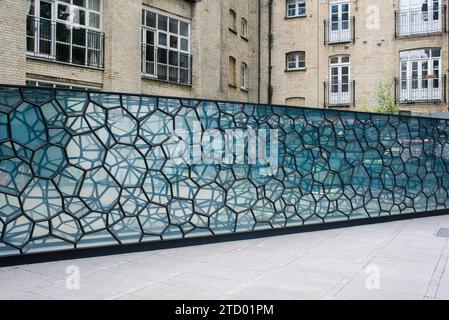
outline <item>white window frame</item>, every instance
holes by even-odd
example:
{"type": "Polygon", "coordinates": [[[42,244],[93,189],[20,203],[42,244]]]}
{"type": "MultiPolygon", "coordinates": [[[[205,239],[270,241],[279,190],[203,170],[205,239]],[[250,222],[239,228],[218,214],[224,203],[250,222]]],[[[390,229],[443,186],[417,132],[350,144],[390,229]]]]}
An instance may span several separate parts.
{"type": "Polygon", "coordinates": [[[343,43],[352,41],[353,23],[351,16],[351,2],[348,0],[334,0],[329,3],[329,18],[328,31],[327,29],[329,40],[328,38],[329,43],[343,43]],[[343,11],[343,7],[345,4],[347,7],[347,11],[343,11]],[[334,7],[337,7],[337,12],[335,13],[332,11],[334,7]],[[347,19],[343,19],[343,15],[347,14],[347,19]],[[333,20],[335,16],[337,19],[333,20]]]}
{"type": "Polygon", "coordinates": [[[435,100],[439,101],[443,100],[443,90],[444,86],[443,82],[442,65],[442,48],[436,47],[424,48],[400,51],[399,74],[399,84],[400,102],[434,101],[435,100]],[[439,55],[434,55],[436,50],[439,50],[439,55]]]}
{"type": "Polygon", "coordinates": [[[186,84],[191,84],[191,61],[190,57],[191,53],[191,20],[148,6],[143,6],[142,11],[141,31],[142,39],[142,75],[157,80],[186,84]],[[177,52],[178,66],[172,66],[172,68],[177,68],[178,72],[177,77],[177,81],[170,80],[170,75],[169,52],[177,52]],[[158,60],[158,54],[159,50],[167,50],[167,64],[159,63],[158,60]],[[181,68],[179,65],[179,59],[180,55],[187,55],[188,61],[188,68],[181,68]],[[158,73],[158,65],[162,66],[166,66],[167,70],[166,79],[160,79],[158,73]],[[156,24],[154,27],[147,25],[146,16],[147,18],[147,13],[156,15],[155,18],[156,24]],[[147,54],[147,50],[151,50],[151,46],[153,46],[153,65],[152,69],[147,67],[147,63],[151,64],[151,60],[146,60],[147,54]],[[170,19],[178,20],[178,32],[174,33],[170,31],[170,19]],[[163,16],[167,18],[167,30],[161,29],[159,25],[159,16],[163,16]],[[187,24],[187,36],[181,35],[180,31],[181,27],[180,21],[187,24]],[[187,81],[181,81],[180,73],[180,69],[188,71],[187,81]],[[153,45],[147,44],[147,38],[148,32],[153,34],[153,45]],[[177,37],[177,47],[175,48],[170,46],[170,39],[177,37]],[[187,41],[187,50],[183,50],[181,44],[183,39],[187,41]],[[161,36],[166,36],[166,41],[165,45],[160,43],[161,41],[161,36]]]}
{"type": "Polygon", "coordinates": [[[286,3],[286,16],[289,17],[303,17],[307,15],[307,0],[287,0],[286,3]],[[304,7],[304,12],[300,13],[302,7],[304,7]]]}
{"type": "Polygon", "coordinates": [[[241,62],[240,75],[240,83],[241,89],[246,90],[248,90],[249,84],[249,69],[248,65],[244,62],[241,62]]]}
{"type": "Polygon", "coordinates": [[[286,70],[290,71],[299,70],[305,70],[306,68],[306,52],[304,51],[294,51],[286,54],[286,70]],[[293,62],[295,66],[291,66],[291,62],[293,62]],[[301,55],[303,55],[304,59],[301,59],[301,55]],[[290,59],[291,57],[295,58],[291,60],[290,59]]]}
{"type": "Polygon", "coordinates": [[[70,42],[65,43],[70,46],[69,48],[69,62],[57,60],[56,51],[57,40],[56,36],[57,24],[65,24],[70,30],[82,28],[86,30],[85,43],[85,47],[79,46],[80,48],[84,48],[85,54],[84,60],[87,67],[88,65],[89,50],[99,52],[98,68],[103,65],[103,56],[104,50],[103,41],[100,39],[99,49],[91,47],[89,47],[89,41],[87,35],[88,31],[102,33],[103,31],[103,0],[100,0],[100,12],[89,8],[90,0],[85,0],[86,4],[86,7],[81,7],[73,4],[73,0],[70,0],[70,3],[58,0],[28,0],[27,16],[34,18],[34,51],[27,51],[27,54],[32,56],[50,59],[63,63],[65,63],[84,66],[80,64],[73,63],[73,47],[74,47],[78,46],[73,43],[73,32],[70,32],[70,42]],[[52,18],[50,22],[51,34],[51,39],[49,40],[51,43],[50,54],[44,54],[40,53],[40,27],[36,19],[45,19],[40,17],[40,2],[52,3],[52,18]],[[85,24],[83,25],[73,21],[59,19],[58,12],[58,6],[61,5],[68,7],[70,14],[74,14],[74,10],[81,10],[85,12],[85,24]],[[99,15],[99,27],[91,27],[89,18],[91,13],[99,15]],[[34,2],[34,12],[30,13],[30,3],[34,2]]]}
{"type": "Polygon", "coordinates": [[[26,83],[27,87],[34,87],[38,88],[40,87],[58,89],[62,88],[63,89],[72,89],[85,90],[99,91],[103,90],[99,87],[87,86],[70,84],[62,82],[45,81],[39,80],[30,79],[26,79],[26,83]]]}
{"type": "Polygon", "coordinates": [[[350,55],[337,55],[329,57],[329,72],[328,105],[346,105],[351,103],[351,59],[350,55]],[[333,70],[337,70],[337,81],[334,81],[334,77],[332,73],[333,70]],[[347,74],[344,74],[343,71],[347,67],[347,74]],[[345,75],[347,77],[347,81],[342,80],[345,75]],[[335,62],[332,60],[336,60],[335,62]]]}

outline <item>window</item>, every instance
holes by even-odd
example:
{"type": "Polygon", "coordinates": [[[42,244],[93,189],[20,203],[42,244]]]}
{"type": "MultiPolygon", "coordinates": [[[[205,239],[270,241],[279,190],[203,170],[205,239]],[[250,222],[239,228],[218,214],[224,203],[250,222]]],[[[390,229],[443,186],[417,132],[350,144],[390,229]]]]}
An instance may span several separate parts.
{"type": "Polygon", "coordinates": [[[402,102],[406,102],[438,100],[442,100],[442,88],[443,78],[441,74],[441,48],[428,48],[423,49],[404,51],[400,52],[400,75],[399,79],[400,83],[400,97],[402,102]]]}
{"type": "Polygon", "coordinates": [[[36,80],[26,80],[26,86],[31,87],[49,88],[58,89],[70,89],[87,90],[91,90],[98,91],[102,89],[98,87],[91,87],[79,85],[75,85],[67,83],[57,82],[46,81],[36,80]]]}
{"type": "Polygon", "coordinates": [[[229,58],[228,73],[228,82],[230,86],[235,87],[236,87],[236,60],[234,57],[230,56],[229,58]]]}
{"type": "Polygon", "coordinates": [[[287,17],[292,17],[305,16],[306,14],[306,0],[287,0],[287,17]]]}
{"type": "Polygon", "coordinates": [[[342,55],[340,56],[336,56],[330,57],[329,64],[329,78],[330,82],[328,92],[328,104],[333,105],[345,105],[351,103],[351,95],[350,68],[350,56],[346,55],[342,55]]]}
{"type": "Polygon", "coordinates": [[[30,55],[54,60],[67,63],[102,68],[103,66],[103,47],[104,35],[102,32],[102,0],[28,0],[27,33],[27,53],[30,55]]]}
{"type": "Polygon", "coordinates": [[[190,21],[151,9],[142,9],[142,73],[146,76],[159,80],[185,84],[191,84],[191,66],[190,43],[190,21]]]}
{"type": "Polygon", "coordinates": [[[404,36],[422,34],[438,33],[445,30],[445,9],[440,0],[400,0],[400,9],[397,13],[397,18],[398,26],[397,30],[399,36],[404,36]]]}
{"type": "Polygon", "coordinates": [[[229,29],[235,33],[236,33],[237,28],[236,27],[236,12],[232,9],[230,9],[229,12],[229,29]]]}
{"type": "Polygon", "coordinates": [[[287,54],[287,64],[286,69],[289,70],[304,70],[306,66],[305,52],[303,51],[299,51],[295,52],[291,52],[287,54]]]}
{"type": "Polygon", "coordinates": [[[243,61],[241,64],[241,84],[240,84],[242,89],[246,90],[248,89],[249,77],[249,72],[247,64],[246,65],[243,61]]]}
{"type": "Polygon", "coordinates": [[[330,44],[335,43],[345,43],[350,42],[354,40],[354,20],[350,16],[350,2],[346,0],[342,1],[333,0],[329,5],[329,19],[326,23],[326,37],[325,42],[330,44]]]}
{"type": "Polygon", "coordinates": [[[241,21],[241,36],[245,38],[249,37],[248,36],[248,23],[246,19],[242,18],[241,21]]]}

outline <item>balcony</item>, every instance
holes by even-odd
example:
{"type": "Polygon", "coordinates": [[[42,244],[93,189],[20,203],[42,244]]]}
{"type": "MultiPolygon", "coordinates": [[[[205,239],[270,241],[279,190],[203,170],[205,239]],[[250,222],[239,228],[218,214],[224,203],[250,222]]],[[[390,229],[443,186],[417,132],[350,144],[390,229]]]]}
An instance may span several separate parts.
{"type": "Polygon", "coordinates": [[[441,6],[436,9],[426,10],[424,6],[422,9],[402,10],[395,12],[395,20],[396,37],[430,36],[436,34],[445,33],[447,29],[446,20],[446,6],[441,6]]]}
{"type": "Polygon", "coordinates": [[[187,85],[192,85],[192,55],[168,49],[145,44],[142,44],[142,73],[143,77],[162,81],[187,85]]]}
{"type": "Polygon", "coordinates": [[[33,57],[45,59],[63,63],[96,68],[104,68],[104,33],[84,28],[76,28],[52,20],[31,16],[27,16],[27,55],[33,57]]]}
{"type": "Polygon", "coordinates": [[[355,81],[350,82],[324,82],[324,99],[325,103],[324,104],[325,108],[327,107],[331,107],[335,108],[340,107],[346,107],[355,106],[355,81]]]}
{"type": "Polygon", "coordinates": [[[355,41],[355,17],[350,18],[352,19],[346,20],[324,20],[324,41],[325,45],[329,44],[333,44],[350,43],[355,41]]]}
{"type": "Polygon", "coordinates": [[[431,76],[426,77],[398,78],[395,79],[396,101],[403,104],[424,103],[431,103],[446,102],[446,76],[437,77],[431,76]]]}

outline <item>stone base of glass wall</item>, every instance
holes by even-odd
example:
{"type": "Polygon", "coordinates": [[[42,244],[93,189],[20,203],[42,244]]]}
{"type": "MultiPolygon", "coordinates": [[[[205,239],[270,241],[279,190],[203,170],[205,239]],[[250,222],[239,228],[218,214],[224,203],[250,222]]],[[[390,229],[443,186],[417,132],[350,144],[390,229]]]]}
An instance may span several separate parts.
{"type": "Polygon", "coordinates": [[[0,256],[17,256],[33,253],[179,239],[342,222],[352,223],[357,220],[433,212],[446,212],[449,206],[449,129],[448,120],[279,106],[82,91],[0,86],[0,256]]]}

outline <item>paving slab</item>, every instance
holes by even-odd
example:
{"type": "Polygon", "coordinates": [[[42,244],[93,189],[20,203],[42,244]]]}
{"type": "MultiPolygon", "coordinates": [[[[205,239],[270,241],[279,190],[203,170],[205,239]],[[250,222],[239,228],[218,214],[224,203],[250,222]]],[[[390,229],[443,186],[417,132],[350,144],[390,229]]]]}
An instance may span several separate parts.
{"type": "Polygon", "coordinates": [[[449,215],[346,228],[294,234],[144,252],[0,268],[0,299],[170,299],[449,299],[449,238],[436,237],[438,230],[449,227],[449,215]],[[75,267],[79,274],[79,289],[72,289],[66,284],[75,267]],[[368,288],[367,284],[374,271],[379,277],[379,289],[368,288]]]}

